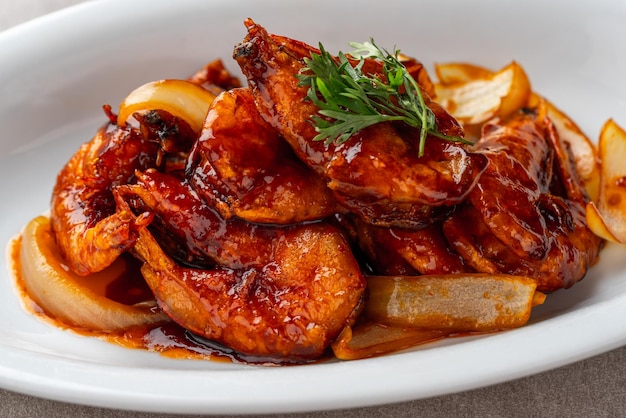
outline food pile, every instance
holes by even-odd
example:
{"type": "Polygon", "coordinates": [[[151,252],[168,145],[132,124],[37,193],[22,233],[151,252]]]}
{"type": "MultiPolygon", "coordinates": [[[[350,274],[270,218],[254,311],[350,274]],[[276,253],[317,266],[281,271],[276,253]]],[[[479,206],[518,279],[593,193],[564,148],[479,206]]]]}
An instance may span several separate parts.
{"type": "Polygon", "coordinates": [[[158,80],[139,87],[125,98],[116,115],[110,106],[104,107],[108,122],[74,154],[58,175],[48,215],[30,221],[21,236],[21,266],[26,291],[46,314],[73,328],[111,333],[175,322],[192,334],[223,345],[250,358],[298,362],[320,358],[330,351],[339,359],[357,359],[384,354],[453,335],[505,330],[527,324],[533,306],[543,303],[548,293],[575,285],[597,259],[605,238],[620,242],[626,235],[622,212],[609,197],[613,177],[626,174],[615,161],[604,164],[612,144],[626,138],[620,127],[609,121],[602,132],[599,157],[594,146],[565,114],[533,91],[524,69],[515,62],[496,72],[472,65],[452,63],[435,66],[436,82],[419,61],[368,42],[353,45],[352,53],[333,55],[324,50],[269,32],[251,20],[246,20],[247,35],[232,53],[245,79],[230,74],[218,59],[185,80],[158,80]],[[140,264],[132,283],[125,286],[123,303],[84,283],[126,279],[132,263],[140,264]]]}

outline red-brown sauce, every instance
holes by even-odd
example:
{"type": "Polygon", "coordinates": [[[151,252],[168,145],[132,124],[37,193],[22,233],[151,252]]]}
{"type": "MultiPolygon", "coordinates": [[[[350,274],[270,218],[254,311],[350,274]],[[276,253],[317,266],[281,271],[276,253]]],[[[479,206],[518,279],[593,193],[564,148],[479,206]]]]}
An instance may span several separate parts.
{"type": "MultiPolygon", "coordinates": [[[[272,359],[256,358],[244,356],[218,344],[193,334],[174,322],[155,325],[138,326],[118,332],[104,332],[85,329],[67,324],[49,314],[30,297],[23,280],[20,252],[21,236],[12,239],[9,245],[10,270],[13,275],[16,289],[25,310],[43,322],[60,329],[84,336],[96,338],[131,349],[140,349],[159,353],[165,357],[179,359],[208,360],[220,362],[262,365],[279,365],[288,364],[272,359]]],[[[124,255],[127,259],[126,270],[109,283],[85,280],[83,284],[88,284],[92,290],[114,301],[129,305],[152,299],[152,293],[139,272],[140,263],[129,255],[124,255]]]]}

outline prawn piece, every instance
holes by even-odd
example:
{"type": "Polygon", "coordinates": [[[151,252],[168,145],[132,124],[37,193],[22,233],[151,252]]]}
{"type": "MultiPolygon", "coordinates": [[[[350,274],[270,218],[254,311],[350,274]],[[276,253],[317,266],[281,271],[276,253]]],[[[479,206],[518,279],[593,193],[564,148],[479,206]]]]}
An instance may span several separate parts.
{"type": "Polygon", "coordinates": [[[153,217],[146,213],[136,217],[129,211],[117,211],[111,188],[133,181],[135,170],[156,165],[158,146],[155,142],[146,140],[138,131],[130,129],[122,129],[109,122],[99,130],[92,140],[82,145],[58,174],[51,198],[51,223],[59,250],[68,266],[75,273],[83,276],[102,270],[112,263],[118,256],[134,245],[138,230],[146,226],[153,217]]]}
{"type": "Polygon", "coordinates": [[[597,258],[602,241],[586,227],[585,206],[588,199],[569,157],[550,121],[528,112],[522,113],[507,121],[488,123],[476,147],[487,156],[490,163],[469,196],[467,203],[458,208],[444,223],[443,231],[454,250],[460,254],[469,266],[479,272],[512,274],[532,277],[538,282],[538,291],[545,292],[570,287],[585,276],[587,269],[597,258]]]}
{"type": "Polygon", "coordinates": [[[270,125],[261,118],[249,89],[239,88],[221,93],[214,101],[209,111],[202,131],[189,156],[187,168],[187,177],[190,183],[203,199],[210,202],[226,218],[234,216],[253,222],[280,224],[287,224],[326,218],[337,211],[337,205],[330,190],[326,186],[324,180],[298,159],[289,146],[270,125]]]}
{"type": "Polygon", "coordinates": [[[135,126],[120,127],[114,122],[116,118],[108,105],[103,109],[111,121],[99,129],[95,136],[79,148],[58,174],[51,198],[51,223],[59,249],[69,268],[77,274],[85,276],[100,271],[109,265],[121,254],[133,246],[137,236],[137,231],[152,222],[152,214],[146,213],[136,217],[129,212],[116,209],[115,199],[112,192],[114,188],[135,181],[135,171],[154,167],[168,171],[178,172],[178,154],[187,155],[196,135],[186,122],[161,110],[134,113],[135,126]]]}
{"type": "Polygon", "coordinates": [[[375,274],[390,276],[404,276],[442,274],[456,274],[471,271],[462,258],[450,248],[441,231],[441,223],[436,223],[425,228],[417,230],[411,230],[395,228],[383,228],[363,223],[357,229],[357,240],[358,244],[368,258],[368,262],[374,270],[375,274]]]}
{"type": "Polygon", "coordinates": [[[191,233],[204,237],[205,252],[212,255],[217,263],[214,267],[192,268],[178,264],[164,250],[148,228],[141,229],[133,251],[144,262],[142,272],[161,307],[174,321],[198,335],[220,343],[248,356],[280,359],[303,360],[319,357],[345,326],[353,322],[360,309],[366,283],[343,235],[337,228],[322,222],[297,225],[283,228],[253,225],[237,219],[220,220],[216,211],[211,213],[187,185],[164,173],[151,170],[139,176],[137,184],[120,187],[116,193],[118,204],[123,210],[131,210],[127,202],[145,199],[155,213],[155,224],[176,236],[182,232],[175,226],[192,224],[191,233]],[[197,200],[194,205],[188,200],[197,200]]]}
{"type": "MultiPolygon", "coordinates": [[[[235,48],[234,57],[240,66],[254,95],[262,117],[278,131],[292,147],[299,158],[324,178],[338,201],[367,222],[381,226],[397,226],[411,228],[419,228],[429,224],[447,214],[450,207],[464,200],[487,163],[484,156],[469,151],[465,145],[429,136],[425,154],[418,158],[419,131],[400,124],[384,123],[374,125],[360,131],[343,144],[326,146],[322,141],[315,142],[311,139],[317,134],[309,119],[319,111],[313,102],[306,100],[307,87],[299,86],[297,76],[304,67],[303,58],[318,50],[300,42],[269,35],[265,29],[247,19],[248,33],[243,42],[235,48]]],[[[425,92],[427,104],[435,114],[440,131],[445,134],[459,136],[463,134],[461,127],[445,110],[430,100],[425,92]]],[[[368,71],[375,72],[380,70],[380,62],[366,59],[368,71]]]]}

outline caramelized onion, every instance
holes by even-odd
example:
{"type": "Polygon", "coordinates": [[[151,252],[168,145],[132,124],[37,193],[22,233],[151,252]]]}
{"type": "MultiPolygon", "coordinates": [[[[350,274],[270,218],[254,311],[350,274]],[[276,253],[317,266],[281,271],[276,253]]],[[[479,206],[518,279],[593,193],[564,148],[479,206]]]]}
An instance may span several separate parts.
{"type": "Polygon", "coordinates": [[[440,84],[448,86],[451,85],[465,83],[474,80],[483,78],[484,79],[491,77],[493,73],[492,71],[476,64],[451,62],[449,63],[436,63],[434,66],[435,73],[440,84]]]}
{"type": "Polygon", "coordinates": [[[111,332],[136,326],[163,322],[168,319],[156,306],[156,301],[147,301],[131,306],[114,301],[95,291],[86,281],[112,281],[125,271],[124,259],[119,259],[112,266],[105,270],[87,277],[82,277],[74,274],[63,265],[61,256],[58,252],[50,226],[49,217],[39,216],[30,221],[23,231],[20,252],[23,281],[29,295],[47,314],[68,325],[95,331],[111,332]]]}
{"type": "Polygon", "coordinates": [[[577,172],[590,199],[596,201],[599,193],[600,175],[600,169],[596,147],[571,118],[547,99],[533,92],[529,100],[528,106],[532,108],[542,106],[545,110],[545,115],[552,121],[561,141],[565,143],[570,152],[577,172]]]}
{"type": "Polygon", "coordinates": [[[603,126],[599,137],[598,150],[601,166],[599,193],[597,204],[593,202],[588,203],[586,213],[589,228],[597,235],[607,240],[624,244],[626,240],[626,168],[624,164],[626,160],[626,131],[610,118],[603,126]]]}
{"type": "Polygon", "coordinates": [[[449,330],[459,332],[486,332],[514,328],[525,324],[530,316],[531,309],[534,305],[543,303],[546,295],[535,292],[537,283],[529,278],[507,275],[467,274],[449,275],[399,276],[374,276],[368,278],[369,299],[364,308],[364,313],[373,321],[391,325],[436,330],[449,330]]]}
{"type": "Polygon", "coordinates": [[[117,119],[117,125],[124,127],[133,113],[140,111],[161,109],[166,111],[172,115],[180,118],[187,122],[196,133],[200,132],[209,107],[215,97],[213,93],[190,81],[173,79],[149,82],[132,91],[121,103],[117,119]]]}
{"type": "Polygon", "coordinates": [[[531,93],[530,82],[523,68],[517,62],[513,62],[501,70],[490,74],[486,70],[471,72],[458,77],[468,77],[464,82],[449,84],[440,83],[435,85],[437,101],[464,125],[480,124],[496,116],[504,118],[526,105],[531,93]],[[472,75],[477,78],[468,78],[472,75]]]}
{"type": "Polygon", "coordinates": [[[353,360],[373,357],[395,352],[419,345],[435,341],[444,338],[449,335],[449,331],[423,329],[407,327],[400,327],[370,322],[367,322],[353,327],[346,326],[332,346],[333,354],[340,360],[353,360]]]}

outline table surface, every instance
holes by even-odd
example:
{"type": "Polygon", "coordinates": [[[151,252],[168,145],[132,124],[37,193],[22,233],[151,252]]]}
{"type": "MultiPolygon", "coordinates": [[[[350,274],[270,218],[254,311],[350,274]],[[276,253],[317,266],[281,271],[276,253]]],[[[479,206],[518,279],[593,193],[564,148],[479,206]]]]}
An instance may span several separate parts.
{"type": "MultiPolygon", "coordinates": [[[[497,385],[470,391],[428,399],[382,406],[316,413],[317,417],[402,417],[409,416],[452,417],[456,416],[469,417],[477,416],[485,417],[520,416],[543,417],[563,416],[572,417],[609,417],[626,416],[626,346],[604,354],[570,365],[536,375],[497,385]]],[[[43,399],[0,389],[0,417],[93,417],[113,418],[132,417],[138,418],[149,417],[156,418],[174,416],[169,414],[158,414],[97,408],[43,399]]],[[[61,8],[70,6],[84,0],[1,0],[0,5],[0,31],[25,21],[61,8]]],[[[282,414],[281,417],[306,417],[314,414],[282,414]]]]}

